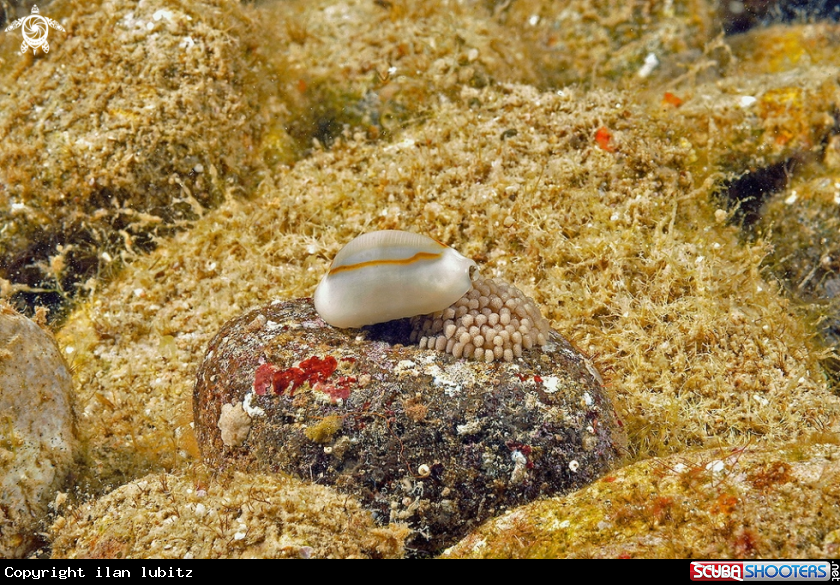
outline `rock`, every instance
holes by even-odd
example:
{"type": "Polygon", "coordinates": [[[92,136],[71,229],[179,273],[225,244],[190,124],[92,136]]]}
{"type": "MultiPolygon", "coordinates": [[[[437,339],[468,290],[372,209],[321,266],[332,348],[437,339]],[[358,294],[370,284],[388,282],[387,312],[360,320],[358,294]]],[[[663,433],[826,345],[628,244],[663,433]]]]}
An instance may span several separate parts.
{"type": "Polygon", "coordinates": [[[481,87],[499,82],[533,83],[536,79],[531,56],[517,38],[490,16],[490,11],[479,5],[386,4],[358,1],[311,0],[304,3],[276,3],[267,7],[263,17],[280,36],[276,43],[284,55],[289,82],[295,84],[286,91],[290,114],[281,124],[309,150],[314,138],[323,144],[330,144],[348,130],[361,133],[374,140],[410,123],[416,115],[445,96],[453,98],[463,85],[481,87]],[[397,56],[394,68],[377,68],[383,55],[397,56]],[[327,39],[331,42],[311,42],[311,39],[327,39]],[[336,76],[336,67],[340,62],[341,76],[336,76]],[[503,46],[497,42],[503,36],[506,40],[503,46]]]}
{"type": "MultiPolygon", "coordinates": [[[[0,294],[35,305],[33,298],[58,305],[80,289],[89,291],[93,283],[86,280],[115,266],[121,256],[152,248],[154,239],[222,202],[228,190],[250,189],[262,167],[253,150],[262,132],[261,112],[267,100],[258,95],[267,71],[255,63],[254,49],[264,40],[252,35],[249,20],[237,2],[202,0],[175,5],[164,0],[89,2],[73,1],[51,5],[42,13],[62,23],[67,32],[51,31],[49,58],[34,58],[0,53],[7,65],[0,102],[0,220],[5,228],[0,233],[0,294]],[[31,286],[50,290],[32,292],[31,286]]],[[[4,36],[1,46],[20,50],[20,31],[4,36]]]]}
{"type": "Polygon", "coordinates": [[[53,527],[53,558],[397,558],[403,555],[403,540],[409,531],[403,526],[377,527],[368,512],[354,499],[323,486],[307,484],[289,477],[237,473],[214,477],[200,465],[178,474],[152,474],[124,485],[96,501],[58,518],[53,527]]]}
{"type": "Polygon", "coordinates": [[[678,0],[672,3],[646,7],[641,0],[629,0],[618,11],[614,5],[590,0],[571,0],[564,2],[561,9],[551,0],[532,0],[495,5],[494,13],[507,27],[505,34],[524,46],[529,66],[538,73],[539,83],[546,87],[564,88],[570,85],[595,85],[594,79],[633,79],[634,87],[643,87],[646,80],[672,80],[689,65],[697,62],[697,54],[703,50],[702,40],[712,38],[719,30],[714,20],[712,3],[694,3],[678,0]]]}
{"type": "MultiPolygon", "coordinates": [[[[787,187],[769,198],[761,209],[761,215],[754,227],[771,245],[764,264],[768,273],[777,279],[785,293],[800,306],[806,308],[821,334],[826,347],[836,347],[840,340],[840,240],[837,236],[840,231],[840,218],[836,213],[838,194],[837,182],[834,178],[840,167],[839,162],[814,176],[792,179],[787,187]]],[[[833,355],[826,355],[822,364],[836,377],[839,365],[833,355]]],[[[840,151],[840,138],[834,137],[827,149],[827,156],[840,151]]]]}
{"type": "Polygon", "coordinates": [[[445,353],[408,346],[408,319],[361,330],[339,330],[326,325],[315,312],[309,299],[269,304],[228,322],[211,342],[199,372],[194,394],[196,433],[204,459],[213,467],[285,472],[353,494],[371,509],[380,523],[405,522],[415,531],[407,545],[415,555],[436,553],[483,520],[511,506],[583,486],[605,473],[617,456],[623,434],[594,367],[554,331],[544,351],[530,350],[513,363],[485,363],[455,359],[445,353]],[[234,414],[240,409],[251,418],[248,426],[234,414]],[[247,439],[238,441],[247,426],[247,439]]]}
{"type": "Polygon", "coordinates": [[[728,559],[771,558],[837,558],[840,548],[840,446],[833,444],[798,445],[779,448],[730,447],[649,459],[624,468],[575,493],[528,504],[492,520],[447,551],[446,557],[491,558],[724,558],[728,559]]]}
{"type": "Polygon", "coordinates": [[[72,464],[75,445],[73,414],[71,404],[72,378],[51,334],[4,304],[0,304],[0,556],[7,558],[23,557],[38,544],[37,535],[46,516],[48,505],[62,485],[72,464]]]}

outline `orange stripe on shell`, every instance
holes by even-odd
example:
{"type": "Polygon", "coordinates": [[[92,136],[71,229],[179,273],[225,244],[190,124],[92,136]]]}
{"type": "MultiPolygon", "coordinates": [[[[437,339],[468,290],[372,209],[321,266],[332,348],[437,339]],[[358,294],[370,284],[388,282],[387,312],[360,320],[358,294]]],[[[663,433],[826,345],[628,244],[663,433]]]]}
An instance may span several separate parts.
{"type": "Polygon", "coordinates": [[[385,260],[377,260],[362,262],[351,265],[345,265],[333,268],[329,272],[330,276],[336,274],[346,271],[350,271],[372,266],[383,265],[409,265],[413,263],[425,260],[432,260],[439,259],[442,255],[442,253],[435,254],[426,252],[419,252],[413,256],[405,259],[385,260]]]}

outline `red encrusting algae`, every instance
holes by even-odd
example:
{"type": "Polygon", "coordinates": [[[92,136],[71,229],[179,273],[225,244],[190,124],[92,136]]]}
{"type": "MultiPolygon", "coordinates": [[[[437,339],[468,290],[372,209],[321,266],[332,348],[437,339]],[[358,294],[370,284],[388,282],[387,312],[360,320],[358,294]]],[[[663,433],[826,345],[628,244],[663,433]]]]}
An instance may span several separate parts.
{"type": "MultiPolygon", "coordinates": [[[[313,356],[304,360],[296,367],[280,370],[274,364],[263,364],[256,369],[254,383],[254,392],[258,395],[265,395],[270,386],[275,394],[282,395],[288,388],[289,396],[293,396],[296,389],[308,382],[312,386],[324,383],[337,368],[337,360],[330,355],[322,359],[317,356],[313,356]]],[[[345,393],[349,396],[348,382],[343,377],[339,382],[341,398],[346,398],[345,393]]]]}

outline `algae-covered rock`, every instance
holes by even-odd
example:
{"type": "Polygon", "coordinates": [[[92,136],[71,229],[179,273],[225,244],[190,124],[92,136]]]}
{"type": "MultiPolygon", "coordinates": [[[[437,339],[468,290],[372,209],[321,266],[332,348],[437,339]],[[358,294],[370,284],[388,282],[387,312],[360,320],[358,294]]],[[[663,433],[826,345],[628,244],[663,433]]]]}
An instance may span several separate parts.
{"type": "Polygon", "coordinates": [[[798,302],[809,307],[807,314],[812,315],[826,345],[834,345],[840,342],[840,239],[840,219],[837,212],[840,201],[840,184],[835,177],[836,167],[820,176],[793,181],[791,185],[769,199],[762,208],[760,217],[754,229],[773,244],[772,250],[765,260],[768,271],[778,279],[786,293],[798,302]]]}
{"type": "Polygon", "coordinates": [[[726,73],[701,83],[679,83],[668,94],[671,106],[664,101],[659,115],[678,123],[680,139],[692,145],[691,170],[697,179],[715,182],[721,199],[729,206],[729,220],[750,227],[761,215],[761,206],[772,194],[784,189],[787,183],[801,171],[810,176],[815,172],[806,168],[835,149],[837,130],[836,113],[840,104],[840,28],[836,24],[821,23],[795,26],[773,26],[730,37],[719,48],[724,51],[712,62],[726,73]]]}
{"type": "Polygon", "coordinates": [[[455,558],[542,558],[546,557],[653,558],[836,558],[840,551],[837,529],[840,518],[840,447],[833,443],[762,449],[747,447],[705,450],[646,460],[620,470],[575,493],[523,506],[492,520],[447,551],[444,556],[455,558]]]}
{"type": "Polygon", "coordinates": [[[553,331],[546,346],[527,350],[516,361],[490,364],[454,358],[440,351],[420,349],[409,344],[407,320],[358,331],[337,330],[323,322],[307,299],[269,305],[245,314],[226,324],[211,342],[198,373],[194,396],[196,431],[204,459],[213,466],[291,473],[356,495],[381,522],[404,521],[415,531],[407,546],[415,552],[432,553],[451,543],[478,522],[510,506],[587,484],[608,470],[617,458],[624,436],[597,374],[589,362],[553,331]]]}
{"type": "MultiPolygon", "coordinates": [[[[840,69],[830,65],[796,70],[773,76],[748,74],[738,75],[677,92],[682,104],[679,110],[680,126],[686,133],[682,136],[693,145],[695,156],[694,167],[702,178],[709,174],[731,179],[794,159],[803,159],[822,151],[822,145],[834,131],[835,122],[831,112],[840,102],[840,69]]],[[[750,193],[739,198],[762,197],[762,193],[750,193]]]]}
{"type": "Polygon", "coordinates": [[[657,82],[671,81],[689,69],[703,52],[704,45],[720,31],[720,25],[714,20],[714,3],[701,0],[680,0],[652,4],[642,0],[634,0],[618,3],[595,0],[519,0],[512,2],[493,0],[493,15],[525,49],[526,55],[537,75],[537,85],[544,88],[561,87],[576,83],[599,87],[616,81],[639,85],[649,80],[657,82]]]}
{"type": "Polygon", "coordinates": [[[7,558],[22,557],[38,543],[36,532],[42,532],[48,506],[64,483],[73,462],[75,444],[73,411],[71,407],[73,384],[70,373],[51,334],[5,304],[0,302],[0,556],[7,558]]]}
{"type": "Polygon", "coordinates": [[[726,41],[734,57],[730,74],[737,76],[769,76],[781,74],[796,69],[804,76],[811,67],[840,66],[840,53],[836,50],[840,44],[840,26],[835,22],[814,22],[806,24],[802,23],[782,25],[778,24],[752,30],[747,33],[730,36],[726,41]]]}
{"type": "MultiPolygon", "coordinates": [[[[0,279],[3,294],[28,293],[47,301],[74,294],[78,285],[96,286],[86,278],[109,271],[122,254],[132,255],[152,246],[151,238],[215,205],[232,193],[246,192],[259,181],[259,162],[254,149],[260,134],[259,86],[266,69],[256,69],[252,26],[237,2],[226,0],[190,1],[164,0],[83,2],[72,0],[50,4],[48,15],[62,23],[67,32],[52,31],[49,55],[7,55],[0,109],[0,222],[5,226],[0,237],[0,279]]],[[[3,47],[19,46],[20,37],[12,32],[2,36],[3,47]]]]}
{"type": "Polygon", "coordinates": [[[795,26],[776,26],[731,38],[732,51],[738,57],[737,76],[763,79],[767,95],[774,96],[775,106],[759,109],[773,116],[758,124],[774,120],[762,130],[753,127],[752,135],[768,143],[756,151],[762,156],[753,163],[764,161],[764,166],[732,183],[727,194],[737,206],[752,238],[761,238],[770,245],[763,263],[766,274],[778,282],[782,291],[792,300],[803,316],[820,335],[822,363],[831,374],[836,388],[838,363],[831,350],[840,340],[840,320],[838,316],[840,285],[840,243],[837,210],[840,199],[840,184],[837,179],[840,168],[840,138],[836,121],[840,97],[840,25],[821,23],[795,26]]]}
{"type": "Polygon", "coordinates": [[[397,558],[403,555],[403,541],[409,532],[406,528],[395,524],[379,528],[356,499],[322,486],[307,484],[284,476],[238,473],[214,477],[199,466],[178,474],[153,474],[126,484],[97,500],[67,511],[53,523],[53,558],[164,558],[397,558]]]}
{"type": "Polygon", "coordinates": [[[292,116],[287,120],[280,120],[305,148],[312,148],[312,137],[323,144],[329,144],[350,129],[373,139],[392,133],[426,115],[427,110],[444,96],[455,97],[463,86],[481,87],[500,82],[534,83],[536,79],[526,48],[490,15],[490,11],[480,3],[407,1],[377,2],[366,0],[295,0],[276,3],[265,11],[266,26],[279,36],[274,52],[282,51],[287,64],[288,96],[292,116]]]}

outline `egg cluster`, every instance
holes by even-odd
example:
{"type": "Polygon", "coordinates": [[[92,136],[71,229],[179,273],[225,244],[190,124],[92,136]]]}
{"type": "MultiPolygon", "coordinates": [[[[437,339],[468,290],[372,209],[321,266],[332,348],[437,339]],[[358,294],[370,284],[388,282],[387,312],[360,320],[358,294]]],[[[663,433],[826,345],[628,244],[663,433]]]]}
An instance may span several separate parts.
{"type": "Polygon", "coordinates": [[[412,331],[411,342],[418,342],[420,347],[445,351],[458,358],[462,357],[471,358],[489,363],[495,360],[513,361],[514,357],[521,357],[523,349],[545,345],[550,331],[550,324],[541,314],[535,302],[514,286],[503,281],[477,276],[472,284],[472,288],[453,304],[442,311],[411,318],[412,331]]]}

